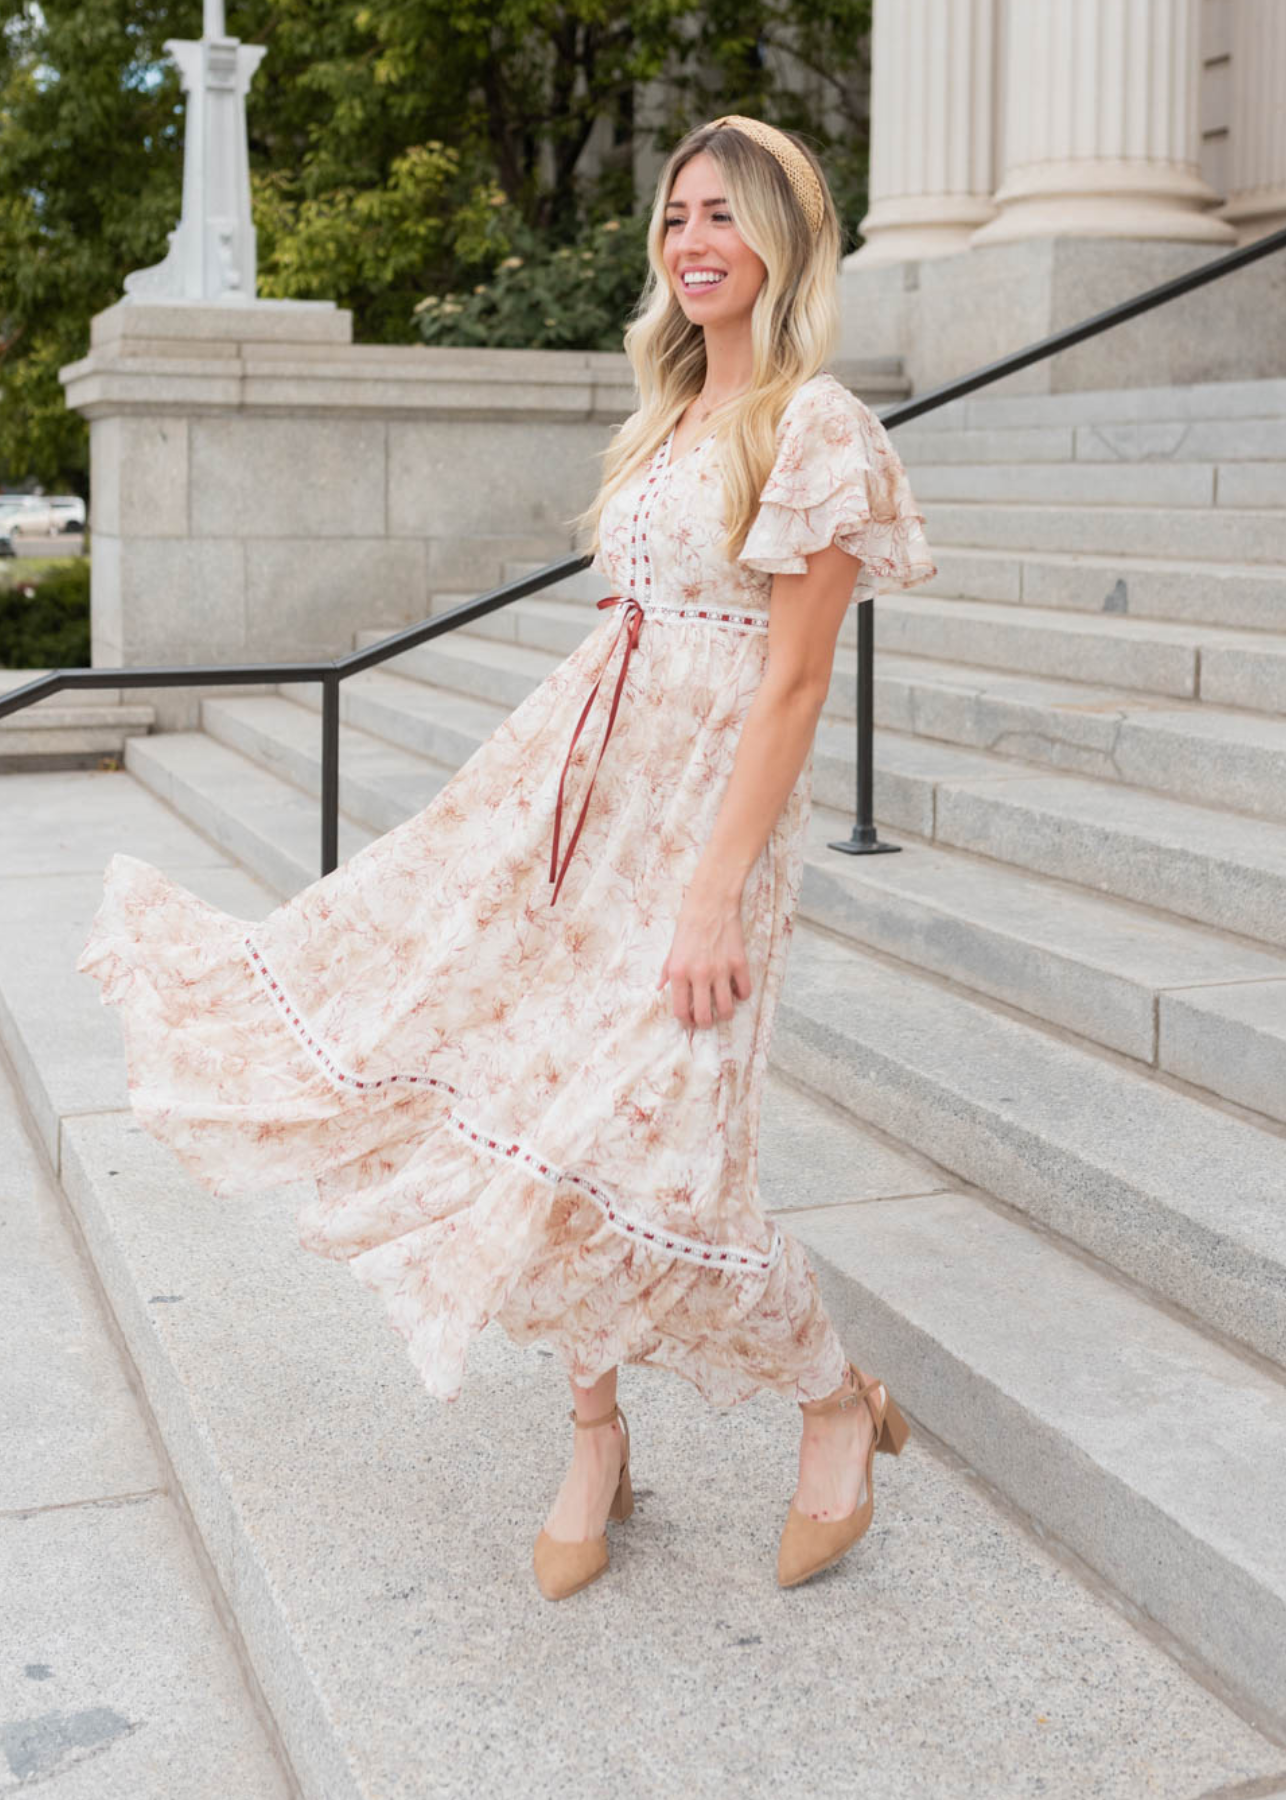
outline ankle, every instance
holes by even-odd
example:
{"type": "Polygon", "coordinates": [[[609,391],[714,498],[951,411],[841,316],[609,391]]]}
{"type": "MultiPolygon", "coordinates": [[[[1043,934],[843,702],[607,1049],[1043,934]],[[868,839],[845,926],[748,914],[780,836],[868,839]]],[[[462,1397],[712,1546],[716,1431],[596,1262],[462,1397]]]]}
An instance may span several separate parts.
{"type": "Polygon", "coordinates": [[[835,1405],[847,1397],[857,1394],[860,1383],[864,1383],[865,1378],[849,1364],[838,1387],[819,1400],[799,1403],[801,1414],[806,1425],[813,1421],[822,1421],[860,1410],[853,1406],[844,1407],[835,1405]]]}

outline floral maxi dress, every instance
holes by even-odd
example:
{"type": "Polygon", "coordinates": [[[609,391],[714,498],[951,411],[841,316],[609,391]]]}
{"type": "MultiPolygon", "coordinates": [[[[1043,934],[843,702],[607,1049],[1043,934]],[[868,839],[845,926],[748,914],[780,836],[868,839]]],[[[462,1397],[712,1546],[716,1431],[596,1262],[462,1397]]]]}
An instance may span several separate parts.
{"type": "Polygon", "coordinates": [[[806,555],[834,541],[862,559],[854,597],[874,593],[877,578],[910,586],[935,574],[903,467],[876,416],[827,372],[796,389],[778,426],[778,452],[740,558],[722,555],[722,488],[712,436],[671,462],[672,435],[604,510],[595,565],[617,590],[579,647],[547,676],[423,809],[257,922],[230,917],[132,855],[115,854],[79,964],[121,1010],[133,1111],[216,1196],[310,1179],[297,1221],[301,1245],[348,1266],[383,1302],[429,1392],[447,1401],[459,1396],[471,1337],[496,1319],[516,1342],[547,1341],[581,1385],[623,1362],[665,1366],[690,1379],[712,1405],[729,1406],[765,1386],[802,1401],[834,1390],[845,1360],[801,1247],[764,1215],[757,1180],[757,1138],[770,1035],[797,899],[811,783],[811,753],[746,882],[742,914],[752,993],[710,1028],[685,1029],[658,983],[685,890],[713,829],[746,713],[764,671],[772,574],[807,571],[806,555]],[[551,850],[557,818],[561,887],[552,901],[551,850]],[[617,684],[612,736],[594,768],[617,684]]]}

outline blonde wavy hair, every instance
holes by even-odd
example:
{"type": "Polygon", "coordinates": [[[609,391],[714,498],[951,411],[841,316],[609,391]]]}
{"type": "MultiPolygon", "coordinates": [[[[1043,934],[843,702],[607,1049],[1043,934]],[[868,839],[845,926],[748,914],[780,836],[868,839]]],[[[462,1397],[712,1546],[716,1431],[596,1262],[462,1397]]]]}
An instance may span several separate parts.
{"type": "Polygon", "coordinates": [[[777,158],[735,127],[703,125],[688,133],[673,150],[659,176],[647,238],[649,274],[622,341],[634,374],[641,403],[601,454],[603,465],[599,491],[590,507],[568,522],[584,555],[598,551],[600,517],[607,501],[659,447],[706,380],[704,330],[685,315],[664,264],[665,219],[675,178],[690,158],[704,151],[718,167],[736,231],[765,264],[766,275],[751,311],[752,373],[750,388],[712,412],[722,468],[727,532],[722,545],[730,560],[740,552],[758,507],[758,498],[776,456],[776,427],[793,392],[825,365],[839,338],[838,279],[841,233],[833,200],[818,159],[795,134],[787,133],[817,174],[823,200],[821,227],[812,231],[777,158]]]}

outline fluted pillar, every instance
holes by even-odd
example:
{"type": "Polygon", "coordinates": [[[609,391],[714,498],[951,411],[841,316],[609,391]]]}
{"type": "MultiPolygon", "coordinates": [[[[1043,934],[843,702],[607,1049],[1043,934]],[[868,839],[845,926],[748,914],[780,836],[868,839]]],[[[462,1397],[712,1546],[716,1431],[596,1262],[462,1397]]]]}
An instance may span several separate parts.
{"type": "Polygon", "coordinates": [[[1248,242],[1286,226],[1286,9],[1281,0],[1232,0],[1231,65],[1232,100],[1229,139],[1229,194],[1221,215],[1237,228],[1240,241],[1248,242]]]}
{"type": "MultiPolygon", "coordinates": [[[[1236,235],[1225,219],[1210,211],[1219,198],[1199,175],[1199,99],[1198,0],[1009,0],[1006,11],[1003,177],[995,196],[997,214],[972,236],[975,245],[1054,235],[1233,243],[1236,235]]],[[[1265,12],[1281,0],[1265,0],[1265,12]]]]}
{"type": "Polygon", "coordinates": [[[993,80],[995,0],[876,0],[873,14],[869,209],[858,227],[866,241],[845,260],[848,268],[949,254],[966,248],[975,229],[993,214],[991,192],[995,177],[993,146],[993,80]]]}

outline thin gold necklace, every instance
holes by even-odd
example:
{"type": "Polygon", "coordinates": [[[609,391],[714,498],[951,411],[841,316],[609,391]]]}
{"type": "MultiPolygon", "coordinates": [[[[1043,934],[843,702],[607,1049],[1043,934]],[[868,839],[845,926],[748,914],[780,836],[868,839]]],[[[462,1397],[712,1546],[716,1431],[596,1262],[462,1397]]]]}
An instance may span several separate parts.
{"type": "Polygon", "coordinates": [[[716,407],[724,404],[748,390],[744,388],[718,401],[714,401],[704,406],[700,404],[702,396],[694,396],[694,404],[699,421],[704,421],[716,407]]]}

